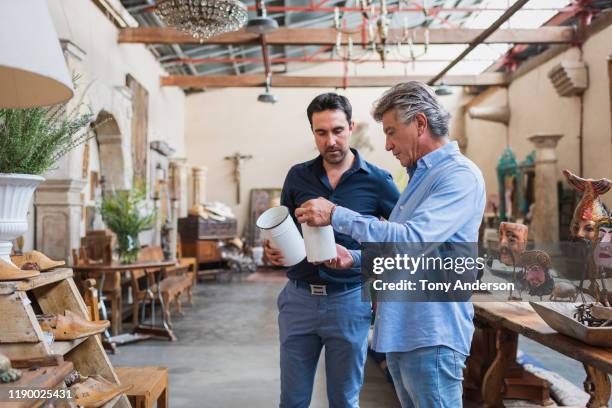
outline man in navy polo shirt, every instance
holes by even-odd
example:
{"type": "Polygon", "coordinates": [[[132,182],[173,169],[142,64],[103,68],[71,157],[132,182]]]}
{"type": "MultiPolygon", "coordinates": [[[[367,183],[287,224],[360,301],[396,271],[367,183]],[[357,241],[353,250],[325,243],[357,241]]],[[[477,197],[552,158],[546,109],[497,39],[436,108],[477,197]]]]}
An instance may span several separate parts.
{"type": "MultiPolygon", "coordinates": [[[[281,408],[307,408],[310,403],[317,363],[323,346],[325,350],[328,401],[331,408],[359,407],[359,392],[362,384],[367,347],[367,338],[371,320],[371,304],[361,300],[360,252],[359,243],[346,234],[334,232],[339,254],[337,258],[321,265],[309,264],[306,259],[288,270],[290,280],[278,297],[279,318],[281,381],[281,408]],[[346,270],[337,270],[351,264],[353,268],[346,270]]],[[[286,177],[281,196],[281,204],[288,207],[296,224],[294,211],[308,200],[320,197],[364,215],[388,218],[399,197],[399,193],[389,173],[363,160],[357,151],[348,147],[353,127],[352,108],[347,98],[333,93],[326,93],[316,97],[307,108],[308,117],[320,155],[315,159],[293,166],[286,177]]],[[[282,265],[282,254],[266,242],[264,248],[266,256],[274,265],[282,265]]]]}

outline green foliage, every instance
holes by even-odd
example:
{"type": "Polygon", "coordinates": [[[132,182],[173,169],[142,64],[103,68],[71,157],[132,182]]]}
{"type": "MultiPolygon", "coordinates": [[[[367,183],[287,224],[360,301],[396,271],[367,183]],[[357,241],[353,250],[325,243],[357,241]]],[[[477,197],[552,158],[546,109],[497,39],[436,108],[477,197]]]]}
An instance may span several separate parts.
{"type": "Polygon", "coordinates": [[[88,126],[93,118],[91,113],[83,114],[79,112],[81,104],[68,113],[64,104],[47,107],[40,107],[21,109],[0,109],[0,173],[42,174],[49,169],[63,156],[74,148],[92,138],[94,134],[88,126]]]}
{"type": "Polygon", "coordinates": [[[137,237],[140,232],[153,227],[156,217],[155,212],[148,213],[145,207],[146,201],[146,192],[141,183],[138,183],[131,191],[115,191],[109,194],[105,194],[100,209],[102,217],[107,226],[118,236],[126,236],[137,237]]]}

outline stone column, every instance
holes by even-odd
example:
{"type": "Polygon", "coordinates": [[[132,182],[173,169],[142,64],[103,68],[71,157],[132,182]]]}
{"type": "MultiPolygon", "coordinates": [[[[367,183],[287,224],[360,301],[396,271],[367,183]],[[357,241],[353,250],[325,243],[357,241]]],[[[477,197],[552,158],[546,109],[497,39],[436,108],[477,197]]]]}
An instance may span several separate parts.
{"type": "Polygon", "coordinates": [[[189,208],[188,193],[188,173],[187,158],[174,158],[170,160],[170,184],[171,198],[177,201],[178,209],[178,217],[187,217],[189,208]]]}
{"type": "Polygon", "coordinates": [[[192,187],[193,185],[192,205],[200,204],[206,202],[206,183],[207,167],[203,166],[193,166],[192,169],[192,187]]]}
{"type": "Polygon", "coordinates": [[[176,260],[177,256],[178,225],[179,211],[179,202],[175,200],[171,200],[171,210],[172,216],[171,220],[172,226],[171,232],[169,238],[170,255],[169,260],[176,260]]]}
{"type": "Polygon", "coordinates": [[[535,205],[533,217],[530,228],[536,245],[554,243],[559,241],[559,218],[558,201],[557,180],[558,180],[556,147],[558,142],[564,135],[555,134],[537,134],[527,138],[534,144],[536,149],[535,172],[535,205]]]}
{"type": "Polygon", "coordinates": [[[36,249],[57,260],[70,260],[71,250],[80,247],[82,212],[81,192],[86,183],[82,180],[72,179],[49,179],[39,186],[36,192],[34,202],[36,213],[36,249]]]}

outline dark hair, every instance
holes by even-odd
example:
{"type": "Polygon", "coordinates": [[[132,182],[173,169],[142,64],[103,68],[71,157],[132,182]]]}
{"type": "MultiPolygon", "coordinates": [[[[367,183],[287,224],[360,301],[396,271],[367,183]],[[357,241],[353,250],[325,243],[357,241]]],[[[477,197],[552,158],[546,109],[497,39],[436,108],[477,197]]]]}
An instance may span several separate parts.
{"type": "Polygon", "coordinates": [[[312,100],[307,109],[307,116],[312,128],[312,117],[314,113],[321,112],[328,110],[340,110],[345,113],[348,123],[351,124],[352,112],[352,106],[346,97],[333,93],[326,93],[317,96],[312,100]]]}

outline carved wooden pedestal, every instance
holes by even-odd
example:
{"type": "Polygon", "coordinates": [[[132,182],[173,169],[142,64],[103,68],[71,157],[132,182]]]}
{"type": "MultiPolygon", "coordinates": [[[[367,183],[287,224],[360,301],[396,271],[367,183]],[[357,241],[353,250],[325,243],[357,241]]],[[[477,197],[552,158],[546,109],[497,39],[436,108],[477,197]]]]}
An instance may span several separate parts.
{"type": "Polygon", "coordinates": [[[491,328],[481,324],[476,330],[470,357],[467,363],[465,387],[465,394],[468,399],[484,402],[484,406],[493,408],[504,407],[503,399],[515,399],[528,400],[543,406],[552,404],[547,383],[543,380],[524,370],[516,361],[518,334],[508,330],[491,328]]]}
{"type": "Polygon", "coordinates": [[[584,382],[584,390],[591,396],[587,405],[588,408],[607,408],[611,395],[611,383],[608,374],[604,372],[586,364],[583,363],[587,376],[584,382]]]}

